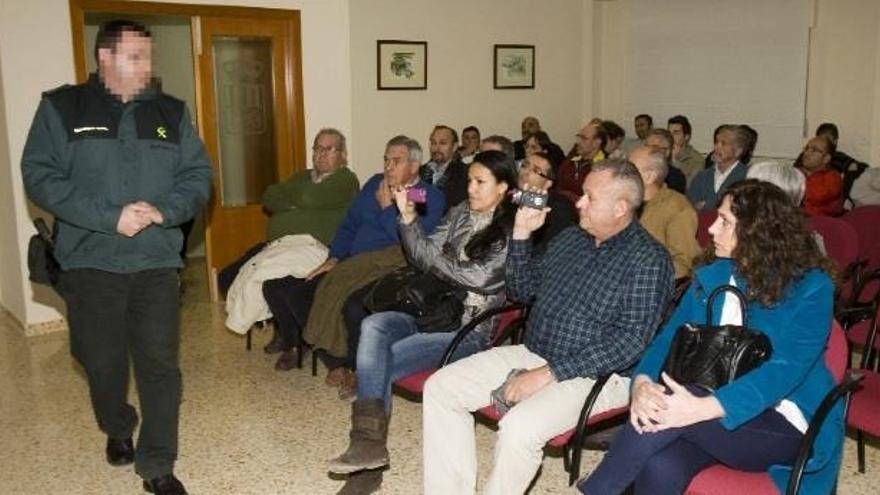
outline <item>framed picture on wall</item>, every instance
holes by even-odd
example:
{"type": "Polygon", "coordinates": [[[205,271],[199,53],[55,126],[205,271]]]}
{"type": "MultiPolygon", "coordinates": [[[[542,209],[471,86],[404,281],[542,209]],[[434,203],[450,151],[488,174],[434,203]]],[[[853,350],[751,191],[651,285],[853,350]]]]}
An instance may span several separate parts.
{"type": "Polygon", "coordinates": [[[377,90],[422,90],[427,89],[427,41],[377,40],[377,90]]]}
{"type": "Polygon", "coordinates": [[[521,45],[495,44],[494,49],[494,75],[493,80],[495,89],[533,89],[535,85],[535,45],[521,45]]]}

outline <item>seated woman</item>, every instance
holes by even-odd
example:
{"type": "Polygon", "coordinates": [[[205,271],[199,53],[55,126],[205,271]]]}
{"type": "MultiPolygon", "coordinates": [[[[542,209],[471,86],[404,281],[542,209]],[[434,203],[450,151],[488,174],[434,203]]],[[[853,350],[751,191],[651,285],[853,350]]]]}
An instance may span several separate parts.
{"type": "MultiPolygon", "coordinates": [[[[706,264],[696,270],[692,283],[675,312],[649,347],[633,374],[630,420],[620,432],[600,465],[578,488],[589,495],[620,494],[633,482],[636,493],[683,493],[696,473],[719,462],[734,469],[755,472],[767,471],[783,492],[802,437],[825,394],[834,387],[834,381],[824,362],[824,351],[832,320],[834,283],[829,275],[835,268],[817,249],[801,213],[781,189],[766,182],[749,179],[729,187],[722,198],[718,218],[710,228],[715,252],[706,254],[706,264]],[[661,370],[677,328],[685,322],[704,322],[708,295],[716,288],[729,283],[738,287],[748,298],[749,327],[764,332],[773,344],[770,361],[709,394],[697,392],[698,388],[675,382],[661,370]]],[[[829,493],[836,482],[843,438],[842,407],[837,407],[820,432],[802,484],[801,493],[829,493]]],[[[716,298],[713,323],[741,324],[741,309],[734,295],[716,298]]]]}
{"type": "MultiPolygon", "coordinates": [[[[481,312],[504,303],[504,275],[508,241],[516,209],[506,194],[516,186],[513,161],[500,151],[486,151],[477,154],[469,167],[468,200],[452,208],[432,235],[425,235],[416,221],[415,205],[408,201],[405,189],[398,189],[395,199],[400,212],[399,227],[401,241],[410,263],[467,290],[462,325],[481,312]]],[[[388,417],[391,406],[391,386],[394,380],[437,364],[456,332],[420,333],[414,317],[398,311],[372,314],[363,321],[357,356],[357,399],[352,406],[352,427],[349,446],[345,453],[330,461],[330,471],[339,474],[354,473],[341,493],[347,493],[357,485],[361,490],[352,493],[372,493],[363,489],[365,485],[377,486],[381,481],[381,471],[356,472],[385,466],[389,462],[386,444],[388,417]]],[[[487,348],[494,322],[490,320],[479,325],[460,345],[455,360],[487,348]]]]}

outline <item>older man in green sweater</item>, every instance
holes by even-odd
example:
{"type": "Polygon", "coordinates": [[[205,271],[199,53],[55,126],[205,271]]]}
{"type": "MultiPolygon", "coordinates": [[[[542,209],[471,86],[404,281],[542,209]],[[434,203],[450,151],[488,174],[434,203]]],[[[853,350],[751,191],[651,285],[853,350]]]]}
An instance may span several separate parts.
{"type": "MultiPolygon", "coordinates": [[[[346,138],[339,130],[326,128],[319,131],[315,138],[312,150],[313,168],[296,172],[289,179],[267,187],[262,199],[263,207],[270,216],[267,228],[266,242],[270,242],[286,235],[309,234],[328,247],[351,202],[360,190],[357,177],[347,166],[346,138]]],[[[222,294],[226,293],[243,265],[265,247],[265,243],[259,243],[248,250],[237,261],[221,270],[218,276],[218,284],[222,294]]]]}

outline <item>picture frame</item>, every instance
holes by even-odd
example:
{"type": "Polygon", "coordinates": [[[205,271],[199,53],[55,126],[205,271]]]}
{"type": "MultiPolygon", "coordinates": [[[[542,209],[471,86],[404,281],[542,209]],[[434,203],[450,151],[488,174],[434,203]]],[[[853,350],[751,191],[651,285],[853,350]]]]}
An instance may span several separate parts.
{"type": "Polygon", "coordinates": [[[427,90],[427,76],[428,54],[426,41],[386,40],[377,40],[377,90],[427,90]]]}
{"type": "Polygon", "coordinates": [[[493,83],[495,89],[535,89],[535,45],[495,44],[494,48],[493,67],[493,83]]]}

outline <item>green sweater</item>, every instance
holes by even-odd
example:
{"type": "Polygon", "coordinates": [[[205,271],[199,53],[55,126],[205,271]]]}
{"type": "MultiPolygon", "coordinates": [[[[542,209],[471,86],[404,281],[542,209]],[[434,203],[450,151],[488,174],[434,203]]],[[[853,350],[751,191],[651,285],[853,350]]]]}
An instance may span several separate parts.
{"type": "Polygon", "coordinates": [[[269,186],[263,195],[262,204],[270,215],[266,236],[268,241],[292,234],[310,234],[328,247],[349,206],[359,191],[359,183],[355,174],[348,167],[343,167],[317,183],[313,182],[310,169],[299,171],[285,181],[269,186]]]}

